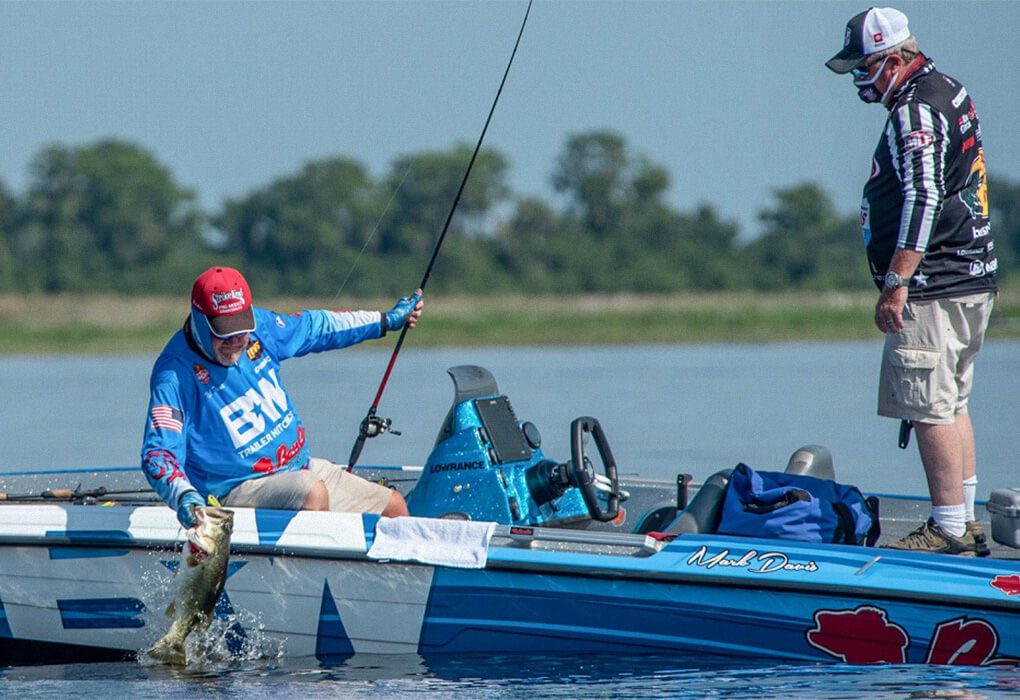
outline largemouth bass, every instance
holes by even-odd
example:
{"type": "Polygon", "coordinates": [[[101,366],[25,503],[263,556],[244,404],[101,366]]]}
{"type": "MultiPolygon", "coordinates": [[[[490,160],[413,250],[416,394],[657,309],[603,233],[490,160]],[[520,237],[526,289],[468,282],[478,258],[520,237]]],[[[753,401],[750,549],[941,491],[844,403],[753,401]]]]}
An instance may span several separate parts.
{"type": "Polygon", "coordinates": [[[197,629],[201,632],[208,628],[212,620],[216,603],[225,585],[233,521],[233,511],[209,507],[196,508],[197,525],[187,531],[187,541],[183,544],[179,567],[176,573],[177,585],[177,598],[167,609],[167,617],[174,617],[170,631],[147,651],[149,656],[163,663],[181,665],[186,663],[185,641],[190,633],[197,629]]]}

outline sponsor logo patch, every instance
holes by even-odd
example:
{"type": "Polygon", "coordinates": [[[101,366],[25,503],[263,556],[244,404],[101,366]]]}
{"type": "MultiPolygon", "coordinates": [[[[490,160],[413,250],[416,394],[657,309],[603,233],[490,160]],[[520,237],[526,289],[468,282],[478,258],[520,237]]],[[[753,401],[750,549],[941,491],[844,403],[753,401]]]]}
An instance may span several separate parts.
{"type": "Polygon", "coordinates": [[[240,310],[245,304],[245,299],[243,290],[239,289],[234,289],[224,292],[213,292],[210,297],[214,311],[228,314],[235,310],[240,310]],[[225,304],[224,309],[220,308],[225,304]]]}
{"type": "Polygon", "coordinates": [[[909,133],[904,136],[904,153],[910,153],[930,147],[935,143],[935,138],[933,132],[926,130],[918,130],[909,133]]]}
{"type": "Polygon", "coordinates": [[[201,365],[196,363],[193,368],[196,377],[200,383],[204,384],[208,384],[210,380],[210,376],[208,371],[201,365]]]}
{"type": "Polygon", "coordinates": [[[985,246],[979,248],[961,249],[957,249],[954,253],[958,256],[965,257],[979,255],[983,254],[986,250],[985,246]]]}
{"type": "Polygon", "coordinates": [[[952,100],[952,105],[956,108],[960,107],[965,99],[967,98],[967,92],[965,88],[961,87],[961,88],[952,100]]]}
{"type": "Polygon", "coordinates": [[[186,478],[173,452],[164,449],[150,450],[144,457],[144,467],[149,475],[155,480],[159,480],[167,476],[167,484],[178,478],[186,478]]]}
{"type": "MultiPolygon", "coordinates": [[[[979,148],[971,167],[965,187],[959,192],[958,196],[974,217],[987,218],[989,213],[988,206],[987,183],[983,150],[979,148]]],[[[975,238],[978,237],[977,230],[974,230],[975,238]]]]}
{"type": "Polygon", "coordinates": [[[305,443],[305,432],[302,426],[298,426],[297,431],[297,439],[292,445],[288,446],[282,445],[278,446],[275,456],[275,462],[271,459],[267,457],[262,457],[255,462],[252,468],[252,472],[269,474],[282,469],[299,454],[305,443]]]}
{"type": "Polygon", "coordinates": [[[472,470],[480,470],[485,468],[484,461],[470,461],[435,464],[430,467],[430,472],[434,473],[451,471],[472,470]]]}
{"type": "Polygon", "coordinates": [[[263,352],[263,348],[260,341],[257,340],[249,344],[249,345],[246,349],[246,354],[249,360],[254,361],[261,357],[263,352]]]}

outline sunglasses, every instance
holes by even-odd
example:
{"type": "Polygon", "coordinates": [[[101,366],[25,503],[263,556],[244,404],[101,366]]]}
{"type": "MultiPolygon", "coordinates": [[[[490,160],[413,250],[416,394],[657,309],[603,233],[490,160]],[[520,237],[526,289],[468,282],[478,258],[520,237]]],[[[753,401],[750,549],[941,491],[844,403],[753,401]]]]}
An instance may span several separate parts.
{"type": "Polygon", "coordinates": [[[850,72],[855,80],[862,80],[868,77],[873,67],[877,61],[869,63],[865,66],[858,66],[851,69],[850,72]]]}
{"type": "MultiPolygon", "coordinates": [[[[880,66],[879,73],[885,64],[893,55],[889,55],[884,58],[874,60],[865,65],[860,65],[850,70],[855,82],[862,82],[867,79],[876,64],[880,66]]],[[[868,83],[874,83],[878,78],[878,72],[874,77],[868,83]]]]}

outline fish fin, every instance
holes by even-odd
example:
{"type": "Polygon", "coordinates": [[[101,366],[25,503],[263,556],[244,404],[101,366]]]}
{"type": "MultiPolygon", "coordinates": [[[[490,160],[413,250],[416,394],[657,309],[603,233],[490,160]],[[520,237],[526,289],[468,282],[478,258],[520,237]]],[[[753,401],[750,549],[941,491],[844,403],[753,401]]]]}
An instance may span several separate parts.
{"type": "Polygon", "coordinates": [[[173,618],[176,613],[176,606],[175,602],[171,602],[167,607],[165,613],[168,618],[173,618]]]}

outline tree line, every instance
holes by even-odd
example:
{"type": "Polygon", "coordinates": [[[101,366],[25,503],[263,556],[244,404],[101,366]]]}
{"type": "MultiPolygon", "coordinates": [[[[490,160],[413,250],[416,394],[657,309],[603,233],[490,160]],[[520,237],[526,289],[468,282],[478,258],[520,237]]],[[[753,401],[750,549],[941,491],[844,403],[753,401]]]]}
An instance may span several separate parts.
{"type": "MultiPolygon", "coordinates": [[[[0,292],[180,294],[213,261],[241,268],[256,284],[257,294],[323,295],[333,292],[345,280],[344,295],[402,294],[418,283],[453,201],[472,151],[469,145],[396,157],[386,175],[376,181],[359,161],[343,157],[317,160],[209,213],[198,206],[195,192],[179,184],[170,170],[140,146],[118,139],[80,146],[48,145],[30,161],[27,191],[17,196],[0,180],[0,292]]],[[[430,281],[431,292],[486,293],[668,292],[703,290],[850,290],[871,288],[857,217],[839,212],[821,186],[808,182],[774,190],[772,203],[758,213],[763,235],[744,243],[736,223],[722,218],[711,203],[680,212],[664,201],[671,182],[666,168],[630,151],[623,137],[609,130],[570,135],[555,163],[550,185],[563,201],[558,207],[537,197],[516,197],[507,183],[509,160],[495,149],[480,151],[430,281]]],[[[1007,278],[1020,257],[1020,184],[990,176],[989,195],[1000,277],[1007,278]]]]}

